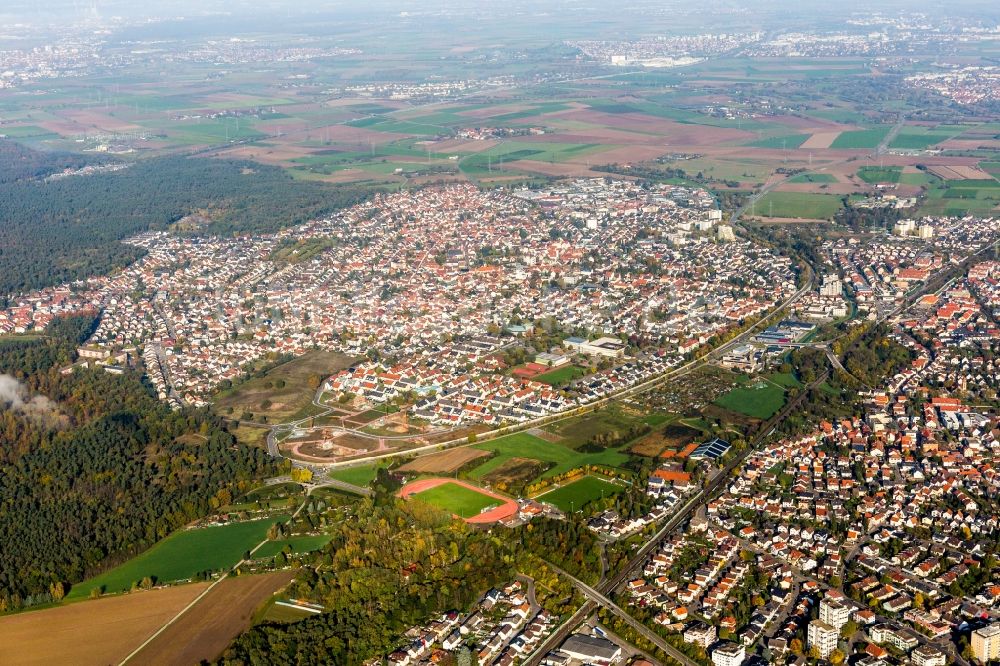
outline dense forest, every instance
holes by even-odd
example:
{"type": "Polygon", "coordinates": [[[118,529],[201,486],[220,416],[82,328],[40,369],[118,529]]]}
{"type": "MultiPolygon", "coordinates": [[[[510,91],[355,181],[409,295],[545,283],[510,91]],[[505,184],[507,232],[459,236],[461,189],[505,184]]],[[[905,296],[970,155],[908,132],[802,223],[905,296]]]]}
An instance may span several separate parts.
{"type": "Polygon", "coordinates": [[[12,141],[0,140],[0,184],[11,183],[16,181],[41,179],[67,169],[79,169],[88,165],[105,164],[112,162],[107,156],[83,155],[66,152],[39,152],[12,141]]]}
{"type": "Polygon", "coordinates": [[[886,229],[891,229],[894,224],[905,217],[911,216],[914,211],[910,209],[884,208],[866,209],[852,207],[846,196],[844,200],[845,206],[837,212],[834,219],[838,223],[850,227],[854,232],[879,231],[886,229]]]}
{"type": "Polygon", "coordinates": [[[56,318],[47,327],[45,336],[16,336],[0,339],[0,374],[6,374],[28,383],[30,387],[38,390],[37,382],[44,376],[40,374],[53,368],[69,365],[75,356],[77,347],[89,338],[96,328],[98,320],[96,314],[56,318]]]}
{"type": "Polygon", "coordinates": [[[528,525],[511,530],[509,541],[516,545],[515,551],[530,551],[586,582],[596,584],[601,573],[599,540],[595,533],[587,528],[584,523],[573,520],[555,520],[546,518],[534,521],[528,525]]]}
{"type": "Polygon", "coordinates": [[[903,370],[913,360],[913,354],[905,347],[889,338],[890,328],[883,323],[875,325],[866,325],[858,326],[832,345],[834,353],[841,355],[842,364],[852,378],[857,380],[868,386],[877,386],[884,378],[891,377],[903,370]]]}
{"type": "Polygon", "coordinates": [[[914,356],[907,348],[891,339],[887,325],[869,323],[847,329],[832,345],[832,351],[839,357],[846,372],[831,368],[825,353],[817,349],[804,348],[791,351],[789,359],[789,368],[794,367],[799,380],[805,384],[811,384],[827,370],[832,370],[829,378],[820,388],[810,389],[806,400],[777,427],[778,432],[788,435],[809,431],[817,421],[848,418],[857,413],[860,401],[859,388],[879,386],[886,377],[892,377],[910,364],[914,356]]]}
{"type": "Polygon", "coordinates": [[[304,568],[288,592],[294,598],[308,598],[323,604],[328,612],[290,624],[261,624],[240,635],[224,654],[220,663],[230,666],[254,664],[326,664],[353,665],[390,652],[401,633],[439,611],[467,608],[483,591],[513,579],[512,550],[494,535],[473,529],[422,503],[403,501],[382,492],[375,500],[362,500],[355,519],[341,523],[332,540],[317,557],[319,566],[304,568]]]}
{"type": "Polygon", "coordinates": [[[19,383],[25,404],[0,403],[0,558],[0,611],[48,601],[82,579],[132,556],[177,528],[207,513],[216,495],[241,494],[258,478],[279,472],[264,451],[239,446],[215,418],[204,412],[173,412],[154,397],[137,372],[119,376],[84,368],[65,376],[58,371],[65,361],[66,347],[93,325],[86,317],[56,322],[53,337],[0,345],[1,373],[25,379],[19,383]]]}
{"type": "MultiPolygon", "coordinates": [[[[163,229],[192,213],[205,214],[210,221],[201,231],[212,233],[267,232],[308,220],[356,203],[372,193],[368,189],[294,180],[280,168],[242,161],[174,156],[142,160],[123,170],[46,182],[39,180],[0,180],[0,296],[108,272],[134,261],[142,252],[119,241],[147,229],[163,229]]],[[[11,151],[9,142],[0,141],[0,174],[14,164],[31,163],[21,170],[39,174],[66,162],[61,156],[32,151],[23,158],[24,149],[11,151]]]]}

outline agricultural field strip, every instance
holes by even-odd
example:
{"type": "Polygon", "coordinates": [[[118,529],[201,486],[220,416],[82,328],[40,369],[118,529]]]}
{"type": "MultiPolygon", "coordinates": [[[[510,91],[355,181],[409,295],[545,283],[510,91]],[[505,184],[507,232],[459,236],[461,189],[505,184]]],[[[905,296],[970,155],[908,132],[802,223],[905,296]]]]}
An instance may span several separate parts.
{"type": "MultiPolygon", "coordinates": [[[[149,645],[188,612],[193,608],[215,588],[226,579],[226,576],[220,576],[195,598],[137,647],[120,662],[119,666],[123,666],[138,655],[145,647],[149,645]]],[[[307,506],[309,499],[308,493],[304,500],[291,516],[290,520],[294,520],[307,506]]],[[[269,539],[265,538],[250,551],[250,557],[268,543],[269,539]]],[[[239,562],[230,569],[231,571],[248,562],[248,560],[241,558],[239,562]]]]}

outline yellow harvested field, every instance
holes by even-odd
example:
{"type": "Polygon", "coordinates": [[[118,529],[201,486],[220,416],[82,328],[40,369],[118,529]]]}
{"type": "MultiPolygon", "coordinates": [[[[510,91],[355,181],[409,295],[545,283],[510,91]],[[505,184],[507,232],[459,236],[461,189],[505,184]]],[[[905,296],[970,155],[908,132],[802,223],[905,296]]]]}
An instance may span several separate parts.
{"type": "Polygon", "coordinates": [[[839,130],[837,132],[821,132],[813,134],[799,147],[803,149],[828,149],[840,134],[839,130]]]}
{"type": "Polygon", "coordinates": [[[7,666],[47,666],[53,664],[72,664],[76,666],[101,666],[118,663],[203,591],[209,584],[198,583],[79,602],[42,610],[17,614],[0,619],[0,664],[7,666]]]}
{"type": "Polygon", "coordinates": [[[488,452],[473,448],[455,448],[441,452],[419,457],[400,467],[399,471],[406,472],[429,473],[448,473],[458,469],[472,461],[489,455],[488,452]]]}
{"type": "Polygon", "coordinates": [[[945,180],[993,180],[992,176],[978,167],[974,166],[952,165],[936,165],[927,167],[929,172],[945,180]]]}
{"type": "Polygon", "coordinates": [[[288,584],[295,575],[294,571],[279,571],[274,573],[228,578],[222,581],[190,610],[140,651],[129,663],[144,666],[187,666],[217,659],[237,635],[251,626],[253,613],[275,593],[288,584]]]}

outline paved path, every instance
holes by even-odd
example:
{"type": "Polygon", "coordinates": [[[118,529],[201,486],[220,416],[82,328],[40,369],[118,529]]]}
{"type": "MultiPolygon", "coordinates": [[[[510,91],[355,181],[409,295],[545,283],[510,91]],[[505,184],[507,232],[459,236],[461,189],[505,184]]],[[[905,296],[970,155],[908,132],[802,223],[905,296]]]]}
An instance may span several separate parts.
{"type": "Polygon", "coordinates": [[[315,483],[306,484],[309,493],[311,493],[314,488],[329,487],[355,494],[367,497],[373,494],[370,488],[359,486],[343,481],[328,477],[315,483]]]}
{"type": "Polygon", "coordinates": [[[586,619],[598,608],[597,604],[588,599],[578,610],[543,641],[525,661],[525,666],[537,666],[547,653],[558,648],[569,634],[586,619]]]}
{"type": "MultiPolygon", "coordinates": [[[[231,568],[226,574],[219,577],[193,600],[162,626],[120,662],[119,666],[123,666],[132,660],[145,648],[195,606],[226,578],[230,572],[234,571],[251,560],[255,552],[268,543],[270,539],[266,538],[250,550],[250,558],[243,558],[231,568]]],[[[308,495],[292,515],[288,522],[294,520],[308,504],[309,499],[308,495]]]]}
{"type": "Polygon", "coordinates": [[[699,666],[699,664],[691,659],[641,622],[637,620],[602,593],[554,565],[548,563],[554,570],[566,577],[589,599],[599,604],[619,617],[666,654],[684,666],[699,666]]]}
{"type": "Polygon", "coordinates": [[[905,123],[905,117],[900,113],[897,121],[875,149],[874,153],[875,157],[879,157],[887,150],[889,145],[896,137],[904,125],[905,123]]]}

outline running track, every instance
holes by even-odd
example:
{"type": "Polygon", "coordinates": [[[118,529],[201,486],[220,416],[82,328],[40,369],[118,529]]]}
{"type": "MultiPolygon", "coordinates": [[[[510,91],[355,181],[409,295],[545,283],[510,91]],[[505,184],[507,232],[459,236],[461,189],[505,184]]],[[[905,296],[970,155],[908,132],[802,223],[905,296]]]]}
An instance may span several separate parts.
{"type": "Polygon", "coordinates": [[[462,481],[450,478],[434,478],[418,480],[407,484],[397,493],[400,497],[406,499],[416,494],[438,486],[450,483],[456,484],[500,501],[501,505],[472,517],[463,519],[469,524],[484,524],[497,522],[510,518],[518,512],[518,504],[510,499],[488,490],[462,481]]]}

